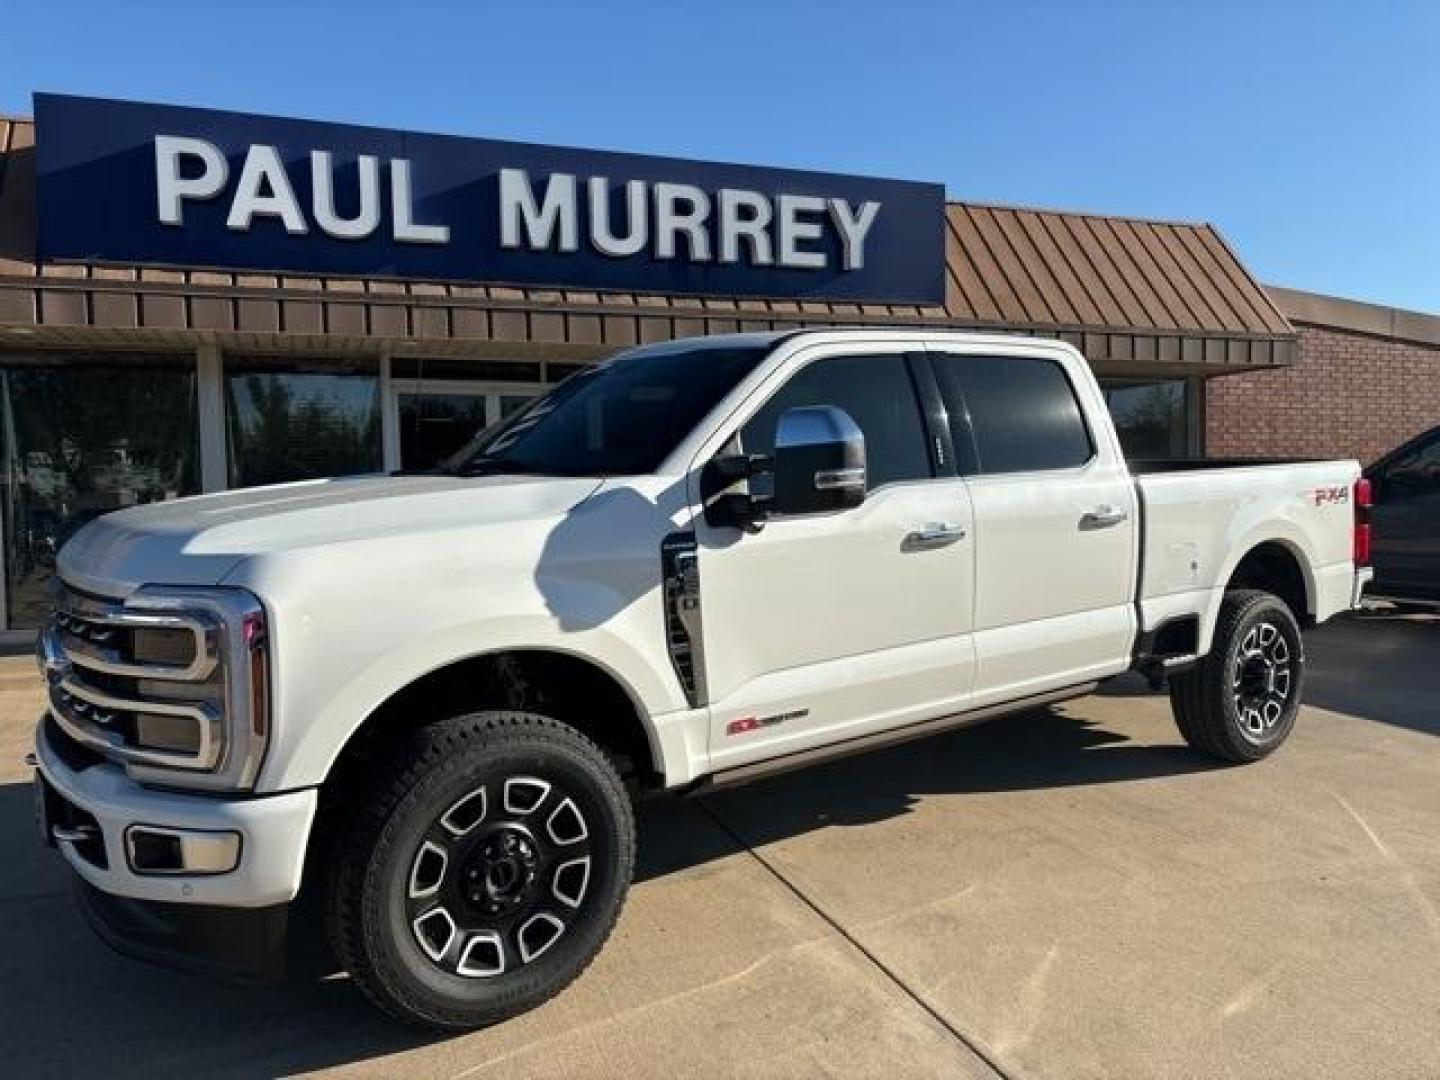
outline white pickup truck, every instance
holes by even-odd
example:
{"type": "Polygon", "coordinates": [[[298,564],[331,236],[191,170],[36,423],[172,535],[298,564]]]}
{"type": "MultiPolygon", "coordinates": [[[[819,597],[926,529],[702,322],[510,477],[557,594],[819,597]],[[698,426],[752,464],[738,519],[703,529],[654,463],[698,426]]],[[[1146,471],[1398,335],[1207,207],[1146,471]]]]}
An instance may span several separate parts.
{"type": "Polygon", "coordinates": [[[337,959],[364,992],[393,1015],[442,1030],[481,1026],[535,1006],[576,977],[609,936],[631,879],[635,847],[632,798],[659,789],[686,792],[1076,696],[1130,669],[1167,683],[1180,733],[1198,751],[1233,762],[1260,759],[1284,741],[1295,722],[1304,670],[1301,630],[1356,605],[1369,575],[1365,485],[1356,462],[1192,464],[1136,474],[1126,464],[1099,388],[1080,353],[1055,341],[943,332],[852,329],[693,339],[635,349],[567,381],[430,473],[305,482],[135,507],[91,522],[60,553],[58,609],[39,646],[50,697],[36,738],[41,829],[78,874],[83,907],[103,937],[130,954],[252,973],[281,969],[288,919],[313,897],[337,959]]]}

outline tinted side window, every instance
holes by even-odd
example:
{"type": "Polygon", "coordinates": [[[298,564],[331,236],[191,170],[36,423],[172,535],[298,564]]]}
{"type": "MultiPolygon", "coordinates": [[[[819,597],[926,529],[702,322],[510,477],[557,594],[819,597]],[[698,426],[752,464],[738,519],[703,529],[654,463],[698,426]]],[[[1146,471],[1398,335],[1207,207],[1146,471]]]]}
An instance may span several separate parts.
{"type": "Polygon", "coordinates": [[[786,409],[814,405],[832,405],[845,410],[865,434],[868,486],[871,490],[889,482],[931,477],[927,441],[913,385],[902,355],[840,357],[820,360],[800,370],[766,402],[741,430],[742,448],[749,453],[772,454],[778,417],[786,409]]]}
{"type": "Polygon", "coordinates": [[[1039,358],[938,355],[932,357],[935,374],[951,420],[952,434],[960,458],[959,445],[969,437],[963,420],[967,409],[974,435],[979,473],[988,474],[1061,469],[1083,465],[1094,450],[1073,388],[1059,363],[1039,358]]]}
{"type": "Polygon", "coordinates": [[[1440,498],[1440,435],[1396,458],[1385,468],[1383,497],[1388,501],[1440,498]]]}

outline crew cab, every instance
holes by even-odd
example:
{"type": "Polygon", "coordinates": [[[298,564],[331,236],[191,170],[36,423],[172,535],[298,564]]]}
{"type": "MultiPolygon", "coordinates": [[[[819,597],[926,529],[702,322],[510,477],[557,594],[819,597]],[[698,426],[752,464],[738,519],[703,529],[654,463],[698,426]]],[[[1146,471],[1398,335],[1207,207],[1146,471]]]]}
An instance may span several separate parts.
{"type": "Polygon", "coordinates": [[[131,508],[92,521],[59,554],[59,605],[39,647],[50,698],[36,737],[41,828],[78,875],[83,906],[104,938],[129,953],[253,973],[279,969],[291,915],[313,900],[339,963],[372,1000],[401,1019],[445,1030],[488,1024],[532,1007],[572,981],[599,950],[619,915],[634,863],[633,798],[652,792],[690,792],[1087,693],[1104,680],[1137,669],[1168,688],[1181,735],[1201,753],[1249,762],[1275,751],[1295,725],[1305,667],[1301,631],[1357,604],[1369,575],[1363,486],[1354,461],[1128,467],[1087,361],[1058,341],[919,330],[840,329],[685,340],[634,349],[571,378],[428,473],[293,483],[131,508]]]}

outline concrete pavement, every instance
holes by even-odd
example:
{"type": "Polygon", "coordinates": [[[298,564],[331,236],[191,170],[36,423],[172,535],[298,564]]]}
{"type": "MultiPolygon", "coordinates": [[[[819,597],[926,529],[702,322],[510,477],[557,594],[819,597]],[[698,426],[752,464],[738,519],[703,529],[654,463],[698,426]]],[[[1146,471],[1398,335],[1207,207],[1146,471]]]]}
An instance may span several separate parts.
{"type": "Polygon", "coordinates": [[[696,802],[650,804],[641,814],[642,871],[613,940],[581,982],[536,1013],[483,1033],[437,1041],[394,1028],[363,1005],[343,980],[256,990],[227,986],[118,959],[91,937],[71,905],[60,860],[33,842],[23,755],[39,696],[25,660],[0,662],[0,988],[0,1052],[11,1075],[265,1075],[305,1073],[381,1076],[975,1076],[1050,1077],[1232,1076],[1431,1077],[1440,1073],[1440,619],[1363,617],[1312,634],[1308,704],[1292,741],[1272,760],[1246,768],[1218,768],[1184,750],[1168,718],[1168,703],[1137,686],[783,777],[696,802]]]}

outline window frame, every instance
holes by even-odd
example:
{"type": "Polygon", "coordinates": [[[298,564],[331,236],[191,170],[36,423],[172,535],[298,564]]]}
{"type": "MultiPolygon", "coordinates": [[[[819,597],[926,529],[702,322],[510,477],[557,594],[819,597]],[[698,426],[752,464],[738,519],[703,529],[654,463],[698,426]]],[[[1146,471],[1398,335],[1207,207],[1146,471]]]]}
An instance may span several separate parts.
{"type": "Polygon", "coordinates": [[[924,362],[924,345],[917,340],[869,340],[843,344],[819,343],[798,350],[761,377],[760,383],[747,391],[743,385],[736,388],[745,395],[714,428],[690,459],[689,474],[697,478],[710,461],[732,451],[743,428],[799,373],[821,361],[891,357],[906,367],[916,410],[927,445],[927,459],[930,469],[930,476],[888,482],[875,488],[866,488],[866,502],[881,492],[905,485],[924,484],[954,478],[937,461],[932,406],[917,375],[917,365],[924,362]]]}
{"type": "Polygon", "coordinates": [[[1091,468],[1099,461],[1101,446],[1090,420],[1081,391],[1060,357],[1028,352],[1011,353],[982,350],[969,351],[933,346],[926,351],[925,362],[936,399],[935,407],[947,438],[952,442],[950,459],[956,469],[956,474],[969,482],[1001,478],[1076,474],[1091,468]],[[985,471],[968,398],[961,387],[956,390],[964,409],[960,424],[968,441],[968,447],[954,448],[949,411],[935,369],[936,357],[964,360],[1032,361],[1049,364],[1059,372],[1071,394],[1090,451],[1085,460],[1077,464],[1044,469],[1007,470],[991,472],[985,471]],[[964,457],[974,470],[969,472],[959,468],[964,457]]]}

